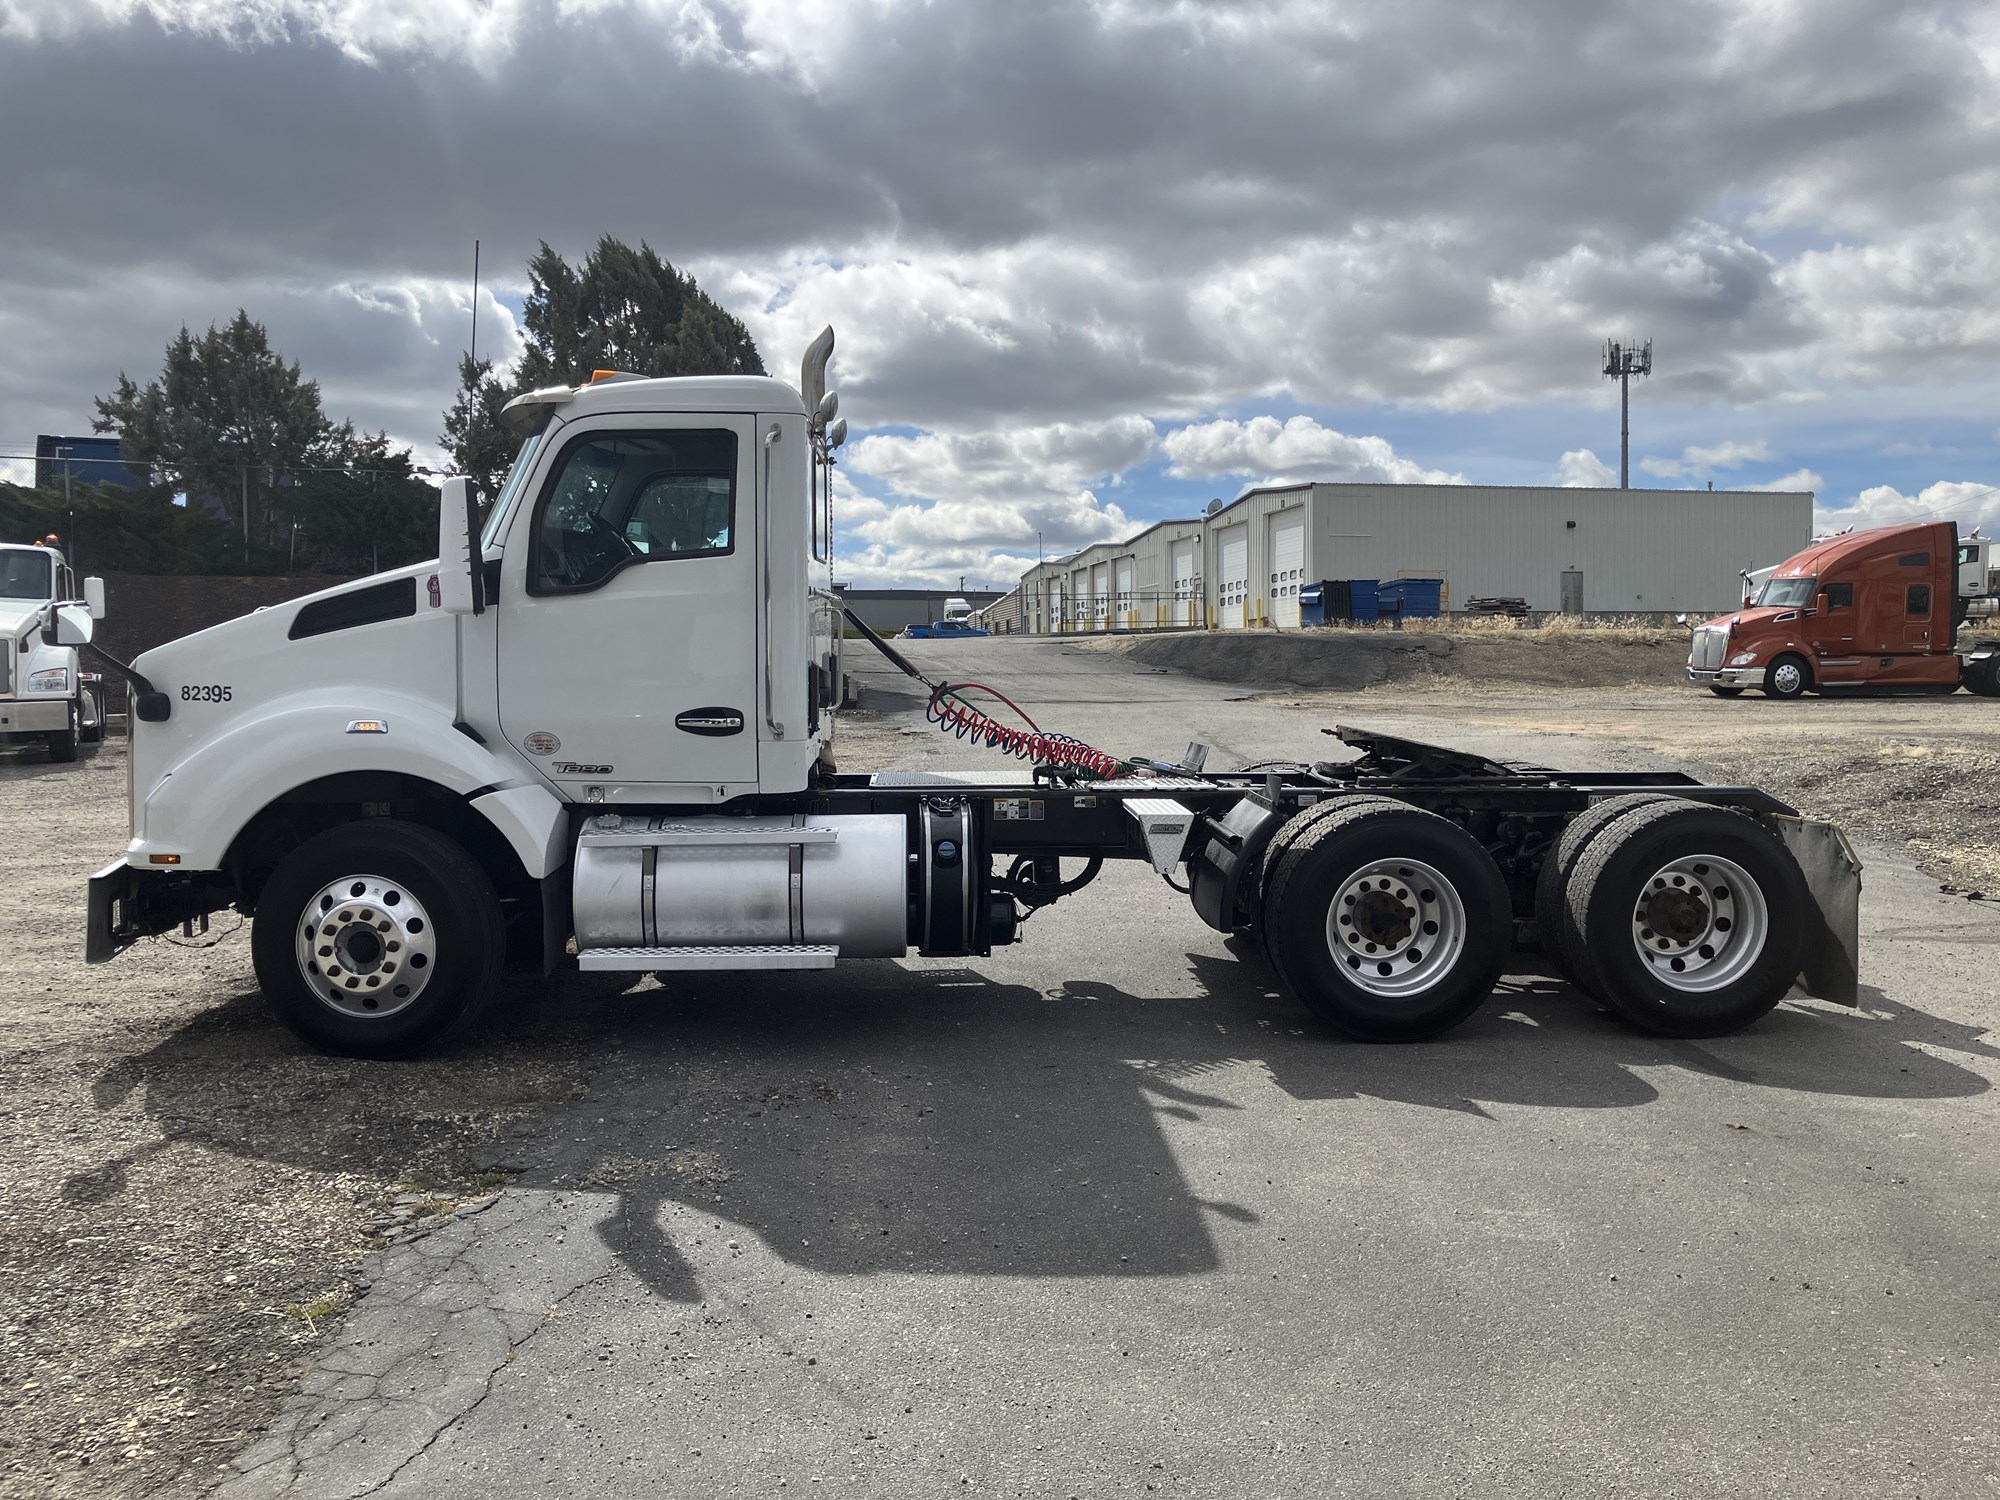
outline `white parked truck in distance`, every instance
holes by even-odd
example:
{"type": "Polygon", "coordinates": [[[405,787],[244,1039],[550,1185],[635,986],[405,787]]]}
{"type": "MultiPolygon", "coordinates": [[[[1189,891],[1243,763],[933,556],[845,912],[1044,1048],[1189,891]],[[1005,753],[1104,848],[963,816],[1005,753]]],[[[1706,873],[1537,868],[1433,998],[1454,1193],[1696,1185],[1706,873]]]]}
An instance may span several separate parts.
{"type": "Polygon", "coordinates": [[[1172,762],[1109,754],[1059,734],[990,717],[971,686],[929,681],[928,715],[942,730],[1033,763],[1033,777],[838,772],[829,753],[839,695],[827,469],[842,432],[825,379],[831,329],[807,353],[799,390],[766,377],[604,378],[517,396],[504,415],[522,447],[482,523],[465,480],[447,481],[440,509],[440,557],[232,621],[146,652],[132,668],[131,841],[90,883],[86,951],[92,960],[230,905],[250,915],[256,974],[277,1016],[315,1047],[379,1057],[418,1051],[475,1013],[505,967],[666,973],[823,968],[853,959],[982,955],[1018,939],[1023,914],[1081,891],[1109,859],[1150,863],[1213,929],[1253,937],[1291,991],[1339,1031],[1370,1040],[1413,1040],[1446,1031],[1485,1003],[1513,948],[1537,940],[1564,974],[1642,1027],[1674,1035],[1709,1035],[1753,1022],[1798,982],[1826,998],[1855,1003],[1858,870],[1839,834],[1754,788],[1703,786],[1680,774],[1558,772],[1342,729],[1357,757],[1206,772],[1199,746],[1172,762]]]}
{"type": "MultiPolygon", "coordinates": [[[[46,638],[53,610],[63,601],[83,602],[64,551],[54,543],[0,544],[0,742],[39,741],[47,745],[51,760],[65,762],[77,760],[79,744],[101,740],[104,730],[104,694],[100,677],[82,671],[76,647],[46,638]]],[[[103,614],[102,581],[86,580],[91,599],[87,612],[93,619],[103,614]]]]}

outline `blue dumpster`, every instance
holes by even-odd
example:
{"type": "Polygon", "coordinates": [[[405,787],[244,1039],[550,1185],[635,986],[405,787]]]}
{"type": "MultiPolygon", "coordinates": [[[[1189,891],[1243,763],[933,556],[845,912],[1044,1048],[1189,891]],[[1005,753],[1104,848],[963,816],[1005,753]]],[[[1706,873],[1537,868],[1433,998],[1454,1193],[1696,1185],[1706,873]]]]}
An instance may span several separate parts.
{"type": "Polygon", "coordinates": [[[1301,591],[1301,623],[1309,625],[1355,623],[1373,623],[1377,618],[1377,582],[1373,580],[1323,580],[1301,591]]]}
{"type": "Polygon", "coordinates": [[[1441,611],[1442,580],[1433,578],[1404,578],[1383,581],[1377,591],[1380,614],[1400,619],[1417,618],[1437,618],[1441,611]]]}
{"type": "Polygon", "coordinates": [[[1367,579],[1350,580],[1345,586],[1350,595],[1346,617],[1356,623],[1375,623],[1379,617],[1379,588],[1377,580],[1367,579]]]}

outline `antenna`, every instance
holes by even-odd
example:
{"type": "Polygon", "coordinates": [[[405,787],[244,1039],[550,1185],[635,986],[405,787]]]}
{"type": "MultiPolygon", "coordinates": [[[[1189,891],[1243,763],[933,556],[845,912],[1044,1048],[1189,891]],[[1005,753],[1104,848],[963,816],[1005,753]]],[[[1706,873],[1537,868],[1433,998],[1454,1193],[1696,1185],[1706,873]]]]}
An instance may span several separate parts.
{"type": "Polygon", "coordinates": [[[476,237],[472,286],[472,314],[471,343],[468,355],[469,361],[476,366],[477,327],[478,319],[478,302],[480,243],[476,237]]]}
{"type": "Polygon", "coordinates": [[[1614,339],[1605,342],[1602,372],[1605,376],[1619,380],[1621,388],[1621,446],[1620,489],[1629,489],[1629,380],[1633,375],[1648,376],[1653,372],[1653,343],[1650,338],[1640,347],[1614,339]]]}

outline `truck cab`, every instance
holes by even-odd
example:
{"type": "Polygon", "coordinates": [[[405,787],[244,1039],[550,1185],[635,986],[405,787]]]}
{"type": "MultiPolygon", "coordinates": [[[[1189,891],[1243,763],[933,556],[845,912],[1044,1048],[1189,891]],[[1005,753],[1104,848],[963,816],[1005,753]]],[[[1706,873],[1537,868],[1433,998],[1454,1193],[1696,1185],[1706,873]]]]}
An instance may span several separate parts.
{"type": "Polygon", "coordinates": [[[1754,687],[1773,697],[1792,698],[1807,692],[1869,691],[1952,692],[1960,686],[1975,655],[1960,660],[1958,633],[1969,617],[1982,613],[1989,598],[1983,541],[1960,542],[1955,523],[1946,520],[1847,533],[1816,543],[1777,566],[1747,606],[1695,629],[1688,665],[1689,680],[1727,697],[1754,687]]]}
{"type": "MultiPolygon", "coordinates": [[[[76,648],[46,638],[53,608],[81,603],[82,592],[62,548],[52,538],[30,544],[0,544],[0,742],[41,742],[55,762],[75,761],[80,744],[101,740],[104,730],[104,701],[101,679],[82,671],[76,648]]],[[[102,613],[102,585],[95,579],[87,581],[97,595],[96,616],[102,613]]]]}

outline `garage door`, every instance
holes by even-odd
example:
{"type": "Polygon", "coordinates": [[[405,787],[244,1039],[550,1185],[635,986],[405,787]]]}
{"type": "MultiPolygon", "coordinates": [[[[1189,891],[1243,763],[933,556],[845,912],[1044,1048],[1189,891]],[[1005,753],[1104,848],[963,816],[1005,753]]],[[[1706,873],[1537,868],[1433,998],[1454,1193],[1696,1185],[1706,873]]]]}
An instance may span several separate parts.
{"type": "Polygon", "coordinates": [[[1133,596],[1134,584],[1134,561],[1130,558],[1117,560],[1114,565],[1116,595],[1114,624],[1120,628],[1125,628],[1135,624],[1130,613],[1137,607],[1133,596]]]}
{"type": "Polygon", "coordinates": [[[1267,613],[1270,624],[1281,627],[1297,627],[1300,623],[1300,592],[1304,575],[1304,509],[1297,508],[1268,516],[1267,555],[1269,562],[1267,585],[1267,613]]]}
{"type": "Polygon", "coordinates": [[[1224,628],[1242,628],[1246,622],[1246,603],[1248,595],[1248,566],[1247,525],[1238,525],[1222,529],[1218,534],[1219,569],[1217,601],[1220,625],[1224,628]]]}
{"type": "Polygon", "coordinates": [[[1110,601],[1110,572],[1108,564],[1093,565],[1091,572],[1093,603],[1093,628],[1102,629],[1107,627],[1110,601]]]}
{"type": "Polygon", "coordinates": [[[1173,542],[1170,553],[1172,605],[1171,624],[1183,627],[1194,623],[1195,573],[1196,541],[1192,538],[1173,542]]]}
{"type": "Polygon", "coordinates": [[[1050,581],[1047,585],[1046,592],[1045,629],[1052,632],[1067,628],[1067,619],[1064,603],[1064,591],[1060,581],[1050,581]]]}

